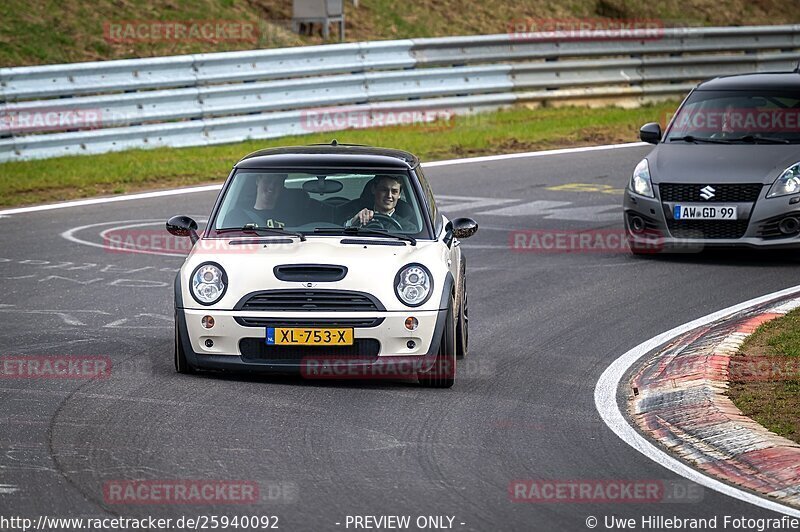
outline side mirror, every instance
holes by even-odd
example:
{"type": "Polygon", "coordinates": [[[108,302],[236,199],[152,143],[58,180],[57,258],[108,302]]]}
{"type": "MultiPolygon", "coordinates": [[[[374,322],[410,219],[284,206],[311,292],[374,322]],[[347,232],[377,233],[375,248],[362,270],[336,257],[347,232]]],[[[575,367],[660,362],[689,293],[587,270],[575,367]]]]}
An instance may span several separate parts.
{"type": "Polygon", "coordinates": [[[660,124],[656,122],[648,123],[642,126],[639,134],[641,141],[653,144],[658,144],[662,137],[662,132],[660,124]]]}
{"type": "Polygon", "coordinates": [[[166,228],[169,233],[175,236],[184,237],[190,237],[193,245],[195,243],[200,239],[197,233],[198,225],[192,218],[184,215],[177,215],[170,218],[166,223],[166,228]]]}
{"type": "Polygon", "coordinates": [[[478,223],[469,218],[459,218],[449,221],[445,228],[445,234],[444,241],[449,247],[454,237],[460,239],[465,239],[470,237],[476,233],[478,229],[478,223]]]}

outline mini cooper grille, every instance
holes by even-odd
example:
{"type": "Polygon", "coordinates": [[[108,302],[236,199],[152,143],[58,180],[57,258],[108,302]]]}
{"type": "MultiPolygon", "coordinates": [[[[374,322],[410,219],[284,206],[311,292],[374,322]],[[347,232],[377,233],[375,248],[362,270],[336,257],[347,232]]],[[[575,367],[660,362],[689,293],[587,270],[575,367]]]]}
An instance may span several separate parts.
{"type": "Polygon", "coordinates": [[[662,183],[658,186],[662,202],[675,202],[679,201],[690,202],[755,202],[764,186],[759,184],[685,184],[662,183]],[[701,197],[701,191],[707,186],[714,188],[714,195],[711,199],[706,200],[701,197]]]}
{"type": "Polygon", "coordinates": [[[680,238],[719,239],[737,239],[743,237],[748,227],[748,220],[676,220],[668,219],[668,228],[673,237],[680,238]]]}
{"type": "Polygon", "coordinates": [[[290,290],[276,290],[259,292],[251,295],[235,307],[236,310],[259,311],[380,311],[386,310],[376,298],[361,292],[329,290],[290,290]]]}
{"type": "Polygon", "coordinates": [[[375,327],[381,324],[385,318],[347,318],[325,319],[318,318],[308,319],[286,319],[276,320],[275,318],[247,317],[240,317],[236,316],[235,321],[241,325],[249,327],[342,327],[365,328],[375,327]]]}
{"type": "Polygon", "coordinates": [[[347,360],[352,360],[352,357],[362,358],[366,361],[376,361],[380,350],[380,342],[375,339],[355,339],[353,345],[349,346],[284,346],[266,345],[264,338],[242,338],[239,343],[239,348],[243,359],[258,360],[287,361],[301,362],[303,358],[308,357],[323,359],[334,359],[338,357],[348,357],[347,360]]]}

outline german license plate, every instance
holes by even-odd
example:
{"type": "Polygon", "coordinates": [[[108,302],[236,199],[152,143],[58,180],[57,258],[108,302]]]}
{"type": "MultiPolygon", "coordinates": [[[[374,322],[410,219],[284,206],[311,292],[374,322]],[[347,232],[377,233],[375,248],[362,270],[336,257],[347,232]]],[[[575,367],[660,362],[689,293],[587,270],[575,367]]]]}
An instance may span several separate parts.
{"type": "Polygon", "coordinates": [[[717,205],[674,205],[674,219],[678,220],[687,219],[714,220],[737,220],[737,205],[731,205],[719,204],[717,205]]]}
{"type": "Polygon", "coordinates": [[[269,345],[320,345],[324,346],[353,345],[353,328],[267,328],[266,335],[266,343],[269,345]]]}

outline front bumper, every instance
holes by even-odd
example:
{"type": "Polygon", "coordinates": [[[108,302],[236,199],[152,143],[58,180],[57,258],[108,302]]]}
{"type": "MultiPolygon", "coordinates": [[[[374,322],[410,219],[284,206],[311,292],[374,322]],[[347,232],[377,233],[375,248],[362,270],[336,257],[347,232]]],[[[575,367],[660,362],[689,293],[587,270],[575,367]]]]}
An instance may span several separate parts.
{"type": "Polygon", "coordinates": [[[800,249],[800,232],[792,234],[782,234],[777,228],[779,222],[786,217],[795,217],[800,219],[800,203],[790,204],[790,200],[793,196],[765,199],[761,193],[755,203],[738,203],[739,221],[742,229],[741,236],[727,237],[726,232],[734,233],[738,229],[729,227],[724,224],[697,225],[697,230],[683,229],[680,237],[673,234],[676,230],[672,217],[673,202],[662,202],[656,190],[656,198],[648,198],[637,195],[626,189],[623,202],[625,230],[631,246],[637,246],[642,250],[676,252],[699,252],[706,248],[723,248],[744,247],[764,249],[800,249]],[[633,231],[633,217],[637,217],[644,222],[644,231],[633,231]],[[673,230],[668,226],[673,223],[673,230]]]}
{"type": "Polygon", "coordinates": [[[190,366],[201,369],[238,370],[284,373],[298,373],[309,367],[310,362],[333,360],[346,361],[348,365],[364,365],[385,364],[391,360],[419,360],[422,369],[432,366],[438,350],[447,310],[417,312],[412,310],[401,312],[374,312],[366,316],[362,313],[315,313],[312,317],[305,313],[267,313],[234,311],[219,311],[176,308],[176,325],[190,366]],[[355,343],[363,345],[368,343],[372,348],[369,355],[357,354],[337,355],[334,349],[323,347],[272,347],[266,354],[260,346],[265,344],[266,326],[249,326],[241,324],[243,317],[259,323],[268,322],[273,326],[299,319],[306,320],[319,319],[319,325],[305,326],[328,326],[325,320],[357,318],[373,319],[380,324],[369,327],[353,327],[355,343]],[[420,323],[413,333],[404,327],[407,316],[415,316],[420,323]],[[202,328],[202,316],[213,315],[215,322],[213,329],[202,328]],[[206,347],[206,340],[211,340],[214,346],[206,347]],[[409,348],[408,342],[413,340],[415,347],[409,348]]]}

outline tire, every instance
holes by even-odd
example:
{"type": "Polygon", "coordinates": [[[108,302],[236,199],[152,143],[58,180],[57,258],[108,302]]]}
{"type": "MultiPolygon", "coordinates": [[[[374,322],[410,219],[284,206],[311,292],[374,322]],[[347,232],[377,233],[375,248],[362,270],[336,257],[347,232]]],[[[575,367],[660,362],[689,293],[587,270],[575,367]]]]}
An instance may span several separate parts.
{"type": "Polygon", "coordinates": [[[466,357],[468,353],[468,335],[469,331],[468,314],[468,299],[466,271],[462,269],[462,279],[461,300],[459,305],[458,320],[456,328],[456,354],[457,358],[462,359],[466,357]]]}
{"type": "Polygon", "coordinates": [[[435,360],[430,370],[418,374],[419,383],[423,386],[433,388],[450,388],[454,385],[456,366],[456,326],[454,313],[455,299],[451,297],[445,320],[445,324],[440,341],[439,349],[435,360]]]}
{"type": "Polygon", "coordinates": [[[186,357],[184,348],[180,338],[177,314],[176,312],[175,323],[174,360],[175,369],[177,373],[184,374],[191,374],[195,372],[194,368],[189,363],[186,357]]]}

